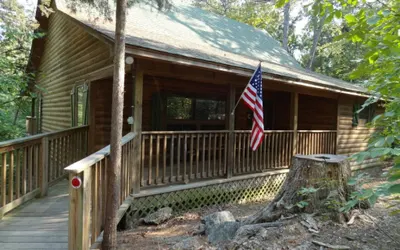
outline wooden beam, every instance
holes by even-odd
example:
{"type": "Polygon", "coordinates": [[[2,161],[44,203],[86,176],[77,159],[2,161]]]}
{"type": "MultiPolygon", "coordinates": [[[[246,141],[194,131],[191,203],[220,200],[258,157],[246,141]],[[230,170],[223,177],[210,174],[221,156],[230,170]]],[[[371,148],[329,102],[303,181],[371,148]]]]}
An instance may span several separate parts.
{"type": "Polygon", "coordinates": [[[82,179],[82,187],[75,189],[70,184],[69,190],[70,204],[69,209],[68,232],[68,246],[69,250],[85,250],[89,249],[90,244],[89,239],[90,241],[90,222],[91,190],[91,169],[87,167],[84,171],[77,175],[73,173],[69,173],[69,183],[73,177],[78,176],[82,179]]]}
{"type": "Polygon", "coordinates": [[[89,127],[88,136],[88,154],[90,154],[94,152],[96,144],[96,113],[95,115],[96,109],[96,103],[97,103],[96,99],[96,95],[97,87],[96,89],[93,82],[89,82],[89,97],[88,95],[89,101],[88,100],[89,106],[89,117],[88,122],[89,127]]]}
{"type": "Polygon", "coordinates": [[[235,112],[232,112],[235,105],[235,87],[231,84],[229,85],[228,104],[228,108],[227,112],[229,136],[228,153],[227,175],[227,178],[231,178],[233,174],[234,162],[234,155],[235,148],[234,141],[235,133],[234,135],[235,125],[235,112]]]}
{"type": "Polygon", "coordinates": [[[298,124],[298,101],[299,95],[297,92],[293,92],[291,95],[291,116],[290,118],[291,128],[293,131],[293,138],[292,155],[295,155],[297,152],[297,144],[298,124]]]}
{"type": "Polygon", "coordinates": [[[143,98],[143,82],[144,74],[142,69],[139,63],[136,59],[135,71],[135,75],[133,91],[134,102],[133,127],[133,132],[136,133],[136,137],[134,140],[134,153],[132,157],[134,157],[133,161],[132,182],[132,192],[137,194],[140,190],[140,183],[141,151],[142,129],[142,120],[143,98]]]}
{"type": "Polygon", "coordinates": [[[340,108],[341,100],[340,95],[337,100],[337,115],[336,132],[336,141],[335,154],[337,154],[340,140],[341,139],[340,137],[341,133],[340,128],[340,119],[341,121],[340,108]]]}
{"type": "MultiPolygon", "coordinates": [[[[133,46],[127,46],[126,52],[136,57],[161,61],[171,62],[171,63],[214,70],[238,75],[247,77],[251,77],[253,70],[228,65],[224,64],[211,62],[203,60],[191,58],[183,56],[169,54],[163,52],[146,49],[141,48],[133,46]]],[[[286,78],[279,76],[271,74],[263,73],[263,80],[271,80],[276,81],[287,84],[306,87],[316,89],[329,91],[348,95],[368,97],[369,95],[360,91],[353,91],[339,86],[335,86],[329,87],[326,85],[321,84],[288,77],[286,78]]]]}
{"type": "Polygon", "coordinates": [[[43,197],[47,195],[48,189],[48,171],[49,161],[48,163],[49,157],[49,142],[48,137],[43,137],[42,142],[41,149],[40,147],[41,153],[41,164],[38,165],[42,168],[40,168],[40,173],[39,177],[40,179],[39,183],[40,187],[40,196],[43,197]]]}

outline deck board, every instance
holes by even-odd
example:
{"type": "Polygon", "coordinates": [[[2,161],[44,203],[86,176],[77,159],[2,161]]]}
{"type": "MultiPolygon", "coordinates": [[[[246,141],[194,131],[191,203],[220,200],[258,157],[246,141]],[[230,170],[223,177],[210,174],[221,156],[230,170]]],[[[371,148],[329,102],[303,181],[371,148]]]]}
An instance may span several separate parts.
{"type": "Polygon", "coordinates": [[[0,242],[2,250],[27,249],[68,249],[68,208],[69,204],[68,195],[68,180],[63,180],[49,188],[48,196],[39,199],[35,199],[23,205],[5,216],[0,222],[0,242]]]}

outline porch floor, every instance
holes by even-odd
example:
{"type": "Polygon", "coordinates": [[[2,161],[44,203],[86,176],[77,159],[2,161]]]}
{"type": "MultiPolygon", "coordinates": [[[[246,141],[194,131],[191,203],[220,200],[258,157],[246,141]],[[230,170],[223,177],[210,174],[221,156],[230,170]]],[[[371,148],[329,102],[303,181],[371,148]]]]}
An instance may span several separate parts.
{"type": "Polygon", "coordinates": [[[0,221],[0,241],[2,250],[27,249],[68,249],[68,208],[69,204],[68,193],[68,180],[63,180],[49,188],[47,197],[35,199],[21,206],[3,217],[0,221]]]}

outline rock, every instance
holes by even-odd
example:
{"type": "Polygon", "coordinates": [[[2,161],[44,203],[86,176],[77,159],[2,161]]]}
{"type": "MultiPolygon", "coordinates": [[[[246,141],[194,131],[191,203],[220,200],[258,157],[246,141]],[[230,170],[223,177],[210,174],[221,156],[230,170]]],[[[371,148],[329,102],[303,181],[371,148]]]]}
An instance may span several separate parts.
{"type": "Polygon", "coordinates": [[[207,235],[208,235],[208,241],[212,244],[217,244],[223,242],[231,241],[235,236],[236,232],[239,228],[240,227],[240,223],[235,221],[230,221],[215,225],[209,228],[207,235]]]}
{"type": "Polygon", "coordinates": [[[234,241],[240,244],[251,237],[261,234],[264,236],[266,234],[267,230],[261,226],[255,225],[243,225],[245,226],[241,226],[237,231],[234,237],[234,241]],[[261,232],[264,231],[266,232],[261,232]]]}
{"type": "Polygon", "coordinates": [[[313,217],[312,215],[308,214],[302,214],[301,217],[304,221],[306,224],[301,223],[304,225],[310,229],[310,228],[314,230],[318,231],[318,229],[319,229],[316,221],[313,217]]]}
{"type": "Polygon", "coordinates": [[[193,232],[193,235],[201,235],[205,234],[205,226],[204,224],[200,224],[196,230],[196,231],[193,232]]]}
{"type": "Polygon", "coordinates": [[[210,229],[215,227],[217,225],[227,222],[234,222],[236,221],[234,217],[231,212],[227,211],[219,211],[221,212],[216,212],[203,217],[202,221],[205,225],[205,230],[206,234],[209,234],[210,229]]]}
{"type": "Polygon", "coordinates": [[[164,207],[153,213],[145,217],[143,221],[147,224],[154,224],[158,225],[164,222],[169,219],[172,215],[172,208],[168,207],[164,207]]]}
{"type": "Polygon", "coordinates": [[[295,250],[307,250],[312,249],[312,243],[308,241],[303,242],[301,245],[299,245],[292,249],[295,250]]]}
{"type": "Polygon", "coordinates": [[[194,250],[203,249],[203,246],[199,239],[196,237],[191,237],[181,241],[174,245],[169,249],[174,250],[178,250],[176,249],[183,250],[194,250]]]}

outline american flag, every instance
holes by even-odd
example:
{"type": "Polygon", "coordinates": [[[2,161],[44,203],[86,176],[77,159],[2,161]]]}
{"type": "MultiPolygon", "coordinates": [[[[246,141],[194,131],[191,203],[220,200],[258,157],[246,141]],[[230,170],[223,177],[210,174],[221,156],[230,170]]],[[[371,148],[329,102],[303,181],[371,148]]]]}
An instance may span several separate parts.
{"type": "Polygon", "coordinates": [[[245,103],[253,112],[253,122],[251,135],[250,142],[250,146],[254,152],[261,145],[263,138],[264,129],[263,108],[262,83],[262,77],[261,62],[253,74],[241,97],[245,103]]]}

